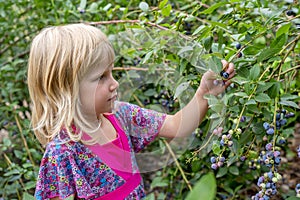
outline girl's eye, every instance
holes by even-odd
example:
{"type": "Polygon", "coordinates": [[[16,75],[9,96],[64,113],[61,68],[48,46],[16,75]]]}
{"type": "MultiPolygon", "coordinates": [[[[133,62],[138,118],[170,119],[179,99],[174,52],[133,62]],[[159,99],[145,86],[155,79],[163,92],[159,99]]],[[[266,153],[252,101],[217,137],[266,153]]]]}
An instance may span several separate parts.
{"type": "Polygon", "coordinates": [[[98,81],[102,80],[104,77],[104,75],[101,75],[98,79],[98,81]]]}

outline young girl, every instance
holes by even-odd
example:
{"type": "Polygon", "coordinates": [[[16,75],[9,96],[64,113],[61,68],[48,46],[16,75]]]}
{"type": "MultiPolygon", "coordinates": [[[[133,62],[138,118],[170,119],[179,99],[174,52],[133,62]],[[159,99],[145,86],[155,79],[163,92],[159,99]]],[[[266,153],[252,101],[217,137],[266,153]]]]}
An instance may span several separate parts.
{"type": "MultiPolygon", "coordinates": [[[[197,127],[204,117],[208,109],[208,104],[203,95],[208,94],[218,95],[223,92],[230,83],[228,80],[234,76],[234,66],[230,62],[227,70],[230,78],[218,85],[215,84],[217,75],[210,70],[203,75],[200,85],[191,101],[181,110],[174,115],[169,115],[142,108],[132,104],[116,101],[117,95],[118,83],[112,75],[114,56],[113,48],[104,34],[97,28],[82,24],[73,24],[61,26],[45,28],[33,40],[30,53],[28,71],[28,85],[32,103],[32,125],[37,138],[46,148],[41,164],[37,182],[35,195],[36,199],[101,199],[106,200],[141,199],[145,196],[142,181],[135,158],[134,153],[141,150],[158,136],[167,138],[182,137],[189,135],[197,127]]],[[[228,65],[227,61],[222,61],[223,66],[228,65]]]]}

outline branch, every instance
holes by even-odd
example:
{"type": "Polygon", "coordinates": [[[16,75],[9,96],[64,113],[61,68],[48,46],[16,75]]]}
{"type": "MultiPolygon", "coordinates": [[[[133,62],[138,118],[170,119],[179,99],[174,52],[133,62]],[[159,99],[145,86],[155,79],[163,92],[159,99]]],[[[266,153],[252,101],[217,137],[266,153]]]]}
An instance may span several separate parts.
{"type": "MultiPolygon", "coordinates": [[[[126,67],[114,67],[113,70],[116,71],[128,71],[132,70],[139,71],[147,71],[150,69],[148,68],[131,67],[128,67],[124,66],[126,67]]],[[[172,69],[166,69],[159,68],[155,69],[155,71],[175,71],[172,69]]]]}
{"type": "MultiPolygon", "coordinates": [[[[91,22],[87,22],[87,24],[92,25],[107,25],[112,24],[129,23],[133,23],[137,24],[139,23],[143,24],[143,23],[162,30],[172,30],[165,27],[159,25],[152,22],[147,22],[146,20],[146,22],[139,20],[111,20],[109,21],[105,21],[91,22]]],[[[179,33],[181,37],[186,39],[189,40],[192,38],[190,37],[189,37],[180,33],[179,33]]]]}
{"type": "Polygon", "coordinates": [[[189,182],[186,177],[184,172],[179,163],[173,151],[170,146],[166,140],[163,140],[170,153],[174,160],[176,164],[176,165],[181,173],[182,176],[188,187],[191,192],[192,188],[189,182]]]}
{"type": "MultiPolygon", "coordinates": [[[[27,50],[23,52],[19,54],[18,54],[12,58],[12,60],[16,60],[15,59],[23,56],[29,53],[29,50],[27,50]]],[[[4,66],[12,61],[7,61],[3,63],[2,66],[4,66]]]]}

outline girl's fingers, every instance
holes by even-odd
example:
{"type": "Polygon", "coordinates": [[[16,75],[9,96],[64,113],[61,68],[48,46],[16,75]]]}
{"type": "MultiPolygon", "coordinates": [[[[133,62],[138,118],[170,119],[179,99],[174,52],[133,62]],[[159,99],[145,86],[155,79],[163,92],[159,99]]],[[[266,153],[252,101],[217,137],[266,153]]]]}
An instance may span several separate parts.
{"type": "Polygon", "coordinates": [[[230,74],[234,72],[234,64],[233,63],[229,63],[229,65],[226,71],[226,72],[230,74]]]}

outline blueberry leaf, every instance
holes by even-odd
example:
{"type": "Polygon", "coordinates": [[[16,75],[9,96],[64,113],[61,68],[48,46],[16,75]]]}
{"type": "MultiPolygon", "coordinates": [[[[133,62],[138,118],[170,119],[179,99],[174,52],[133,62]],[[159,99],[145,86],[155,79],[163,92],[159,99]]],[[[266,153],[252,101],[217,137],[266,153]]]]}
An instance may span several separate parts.
{"type": "Polygon", "coordinates": [[[213,173],[209,173],[205,175],[201,177],[201,178],[195,185],[193,189],[187,196],[186,200],[191,200],[200,199],[211,200],[215,199],[216,193],[216,181],[215,177],[213,173]],[[204,191],[206,192],[203,192],[204,191]]]}
{"type": "Polygon", "coordinates": [[[255,100],[258,102],[270,102],[271,100],[271,99],[267,94],[261,93],[259,94],[255,97],[255,100]]]}

